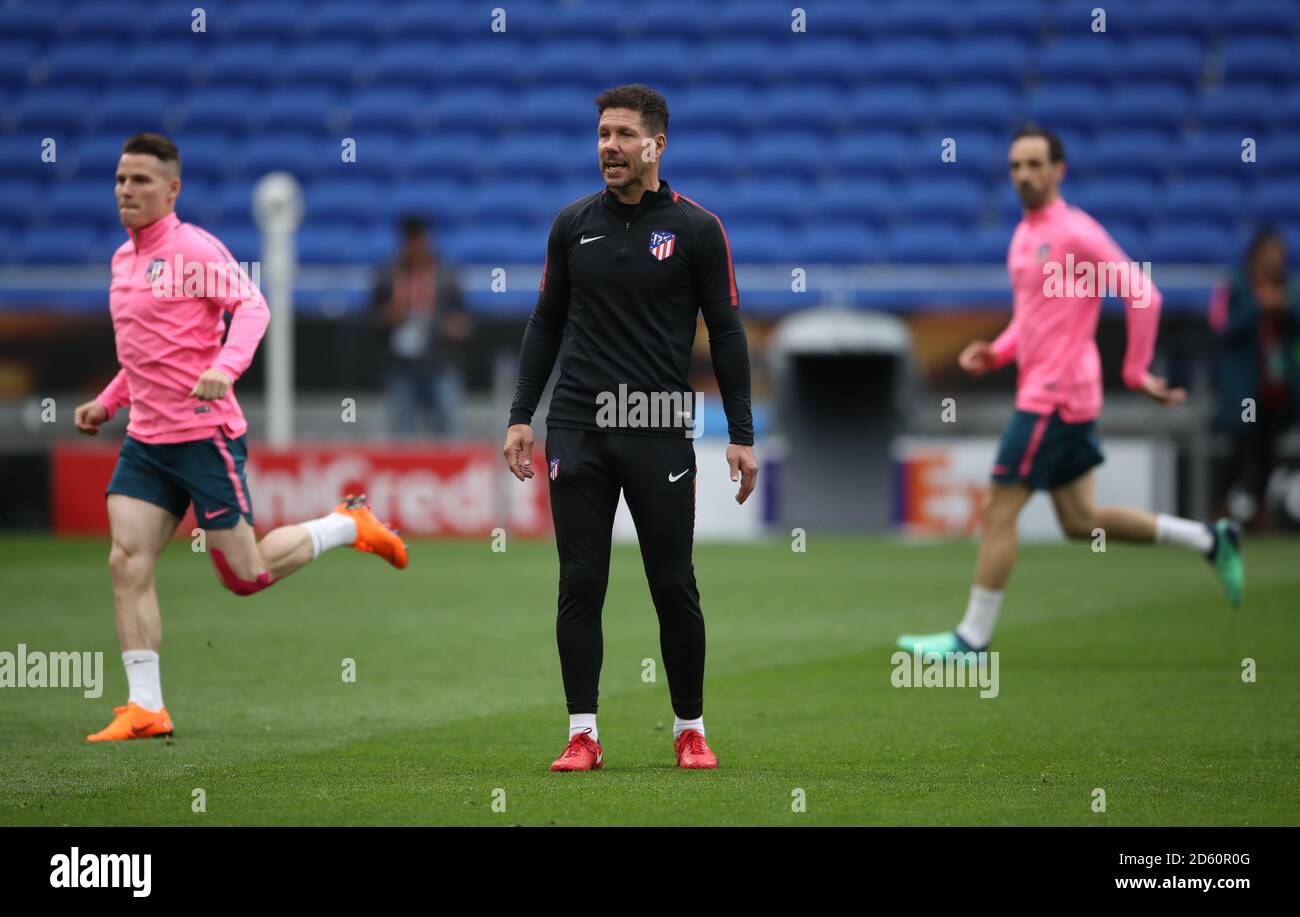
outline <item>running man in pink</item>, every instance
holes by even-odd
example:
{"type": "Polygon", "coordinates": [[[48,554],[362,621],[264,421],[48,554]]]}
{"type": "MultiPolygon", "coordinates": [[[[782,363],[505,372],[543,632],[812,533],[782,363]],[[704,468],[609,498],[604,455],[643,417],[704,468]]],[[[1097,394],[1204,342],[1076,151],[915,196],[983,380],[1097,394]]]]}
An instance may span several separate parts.
{"type": "Polygon", "coordinates": [[[114,589],[118,637],[131,693],[108,727],[87,737],[92,742],[172,735],[173,724],[163,704],[159,667],[161,618],[154,582],[155,563],[191,503],[221,583],[238,596],[251,595],[277,582],[332,547],[347,545],[382,556],[398,569],[407,565],[405,544],[358,499],[350,496],[327,517],[274,529],[258,543],[244,471],[247,426],[232,385],[249,366],[268,323],[269,311],[261,293],[219,240],[196,226],[181,222],[173,210],[181,187],[179,150],[166,136],[140,133],[127,140],[115,174],[120,219],[130,236],[112,258],[110,304],[120,371],[97,398],[75,409],[77,430],[91,436],[121,408],[131,407],[126,436],[106,495],[112,540],[109,563],[114,589]],[[227,334],[224,314],[232,315],[227,334]]]}
{"type": "Polygon", "coordinates": [[[1163,299],[1148,275],[1129,258],[1094,219],[1063,201],[1058,190],[1066,168],[1063,145],[1055,133],[1029,126],[1015,136],[1009,154],[1010,175],[1025,212],[1012,237],[1007,262],[1015,302],[1011,324],[992,342],[972,341],[958,357],[961,367],[977,377],[1016,361],[1018,374],[1014,414],[1002,437],[982,515],[982,532],[977,566],[965,616],[953,631],[927,635],[902,635],[898,647],[923,653],[980,652],[988,647],[1017,554],[1017,517],[1036,489],[1049,490],[1060,525],[1070,538],[1091,539],[1099,528],[1108,539],[1173,545],[1197,552],[1209,560],[1224,583],[1233,607],[1240,603],[1243,576],[1238,526],[1224,519],[1214,525],[1124,506],[1099,507],[1094,500],[1094,469],[1104,460],[1095,426],[1102,404],[1102,375],[1095,335],[1103,295],[1117,295],[1125,301],[1128,338],[1123,368],[1124,385],[1170,407],[1185,400],[1186,392],[1149,373],[1163,299]]]}

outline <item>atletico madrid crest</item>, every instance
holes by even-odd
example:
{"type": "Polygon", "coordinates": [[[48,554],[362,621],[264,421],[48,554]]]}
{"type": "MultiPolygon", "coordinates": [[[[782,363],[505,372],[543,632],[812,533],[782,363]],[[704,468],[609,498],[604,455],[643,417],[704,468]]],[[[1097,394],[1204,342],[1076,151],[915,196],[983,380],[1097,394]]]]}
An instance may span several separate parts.
{"type": "Polygon", "coordinates": [[[165,266],[164,259],[153,259],[147,270],[146,277],[146,281],[151,284],[160,276],[165,266]]]}
{"type": "Polygon", "coordinates": [[[650,233],[649,244],[649,249],[656,259],[661,261],[666,259],[673,254],[675,243],[675,234],[671,232],[659,231],[654,231],[650,233]]]}
{"type": "Polygon", "coordinates": [[[549,463],[549,476],[551,480],[555,480],[558,477],[560,458],[552,458],[549,463]]]}

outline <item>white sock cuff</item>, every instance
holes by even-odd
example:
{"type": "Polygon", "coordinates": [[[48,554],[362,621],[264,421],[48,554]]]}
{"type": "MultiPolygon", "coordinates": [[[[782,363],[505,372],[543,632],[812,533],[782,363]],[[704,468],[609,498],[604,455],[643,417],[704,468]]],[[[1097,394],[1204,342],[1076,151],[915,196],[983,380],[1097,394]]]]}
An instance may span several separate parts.
{"type": "Polygon", "coordinates": [[[356,541],[356,521],[346,513],[332,512],[321,518],[299,523],[300,527],[306,529],[311,539],[313,550],[313,559],[325,551],[335,547],[351,545],[356,541]]]}
{"type": "Polygon", "coordinates": [[[569,714],[569,735],[570,739],[587,729],[591,729],[591,738],[599,743],[598,731],[596,723],[596,714],[591,713],[569,714]]]}
{"type": "Polygon", "coordinates": [[[702,735],[705,735],[704,722],[702,717],[689,720],[685,720],[675,716],[674,729],[674,739],[678,738],[684,730],[693,729],[697,731],[702,735]]]}
{"type": "Polygon", "coordinates": [[[1179,546],[1207,554],[1211,551],[1214,545],[1215,536],[1208,526],[1201,522],[1165,514],[1158,514],[1156,518],[1156,543],[1179,546]]]}
{"type": "Polygon", "coordinates": [[[158,662],[160,657],[158,651],[143,649],[123,650],[121,656],[123,663],[127,664],[147,662],[158,662]]]}

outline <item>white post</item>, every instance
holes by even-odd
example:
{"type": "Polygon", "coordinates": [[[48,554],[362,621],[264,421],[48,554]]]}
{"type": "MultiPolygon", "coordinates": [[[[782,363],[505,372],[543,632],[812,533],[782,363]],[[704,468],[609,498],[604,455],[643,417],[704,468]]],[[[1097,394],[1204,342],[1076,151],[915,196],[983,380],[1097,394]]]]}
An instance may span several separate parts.
{"type": "Polygon", "coordinates": [[[262,266],[265,292],[271,316],[267,337],[266,401],[269,444],[280,446],[291,443],[294,435],[293,381],[294,377],[293,326],[294,317],[293,284],[296,265],[295,235],[303,214],[302,197],[299,184],[290,173],[273,172],[260,179],[253,192],[253,213],[263,237],[262,266]]]}

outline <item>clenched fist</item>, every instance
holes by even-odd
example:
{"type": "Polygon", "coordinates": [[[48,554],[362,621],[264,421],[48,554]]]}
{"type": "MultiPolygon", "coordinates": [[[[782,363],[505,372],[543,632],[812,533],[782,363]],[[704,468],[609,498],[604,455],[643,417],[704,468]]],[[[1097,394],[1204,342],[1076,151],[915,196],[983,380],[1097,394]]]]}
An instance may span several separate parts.
{"type": "Polygon", "coordinates": [[[109,419],[109,411],[97,401],[91,401],[76,407],[74,415],[74,423],[78,431],[87,435],[97,435],[102,424],[109,419]]]}
{"type": "Polygon", "coordinates": [[[233,384],[233,380],[223,371],[216,369],[208,369],[197,380],[189,395],[207,401],[216,400],[225,396],[233,384]]]}

